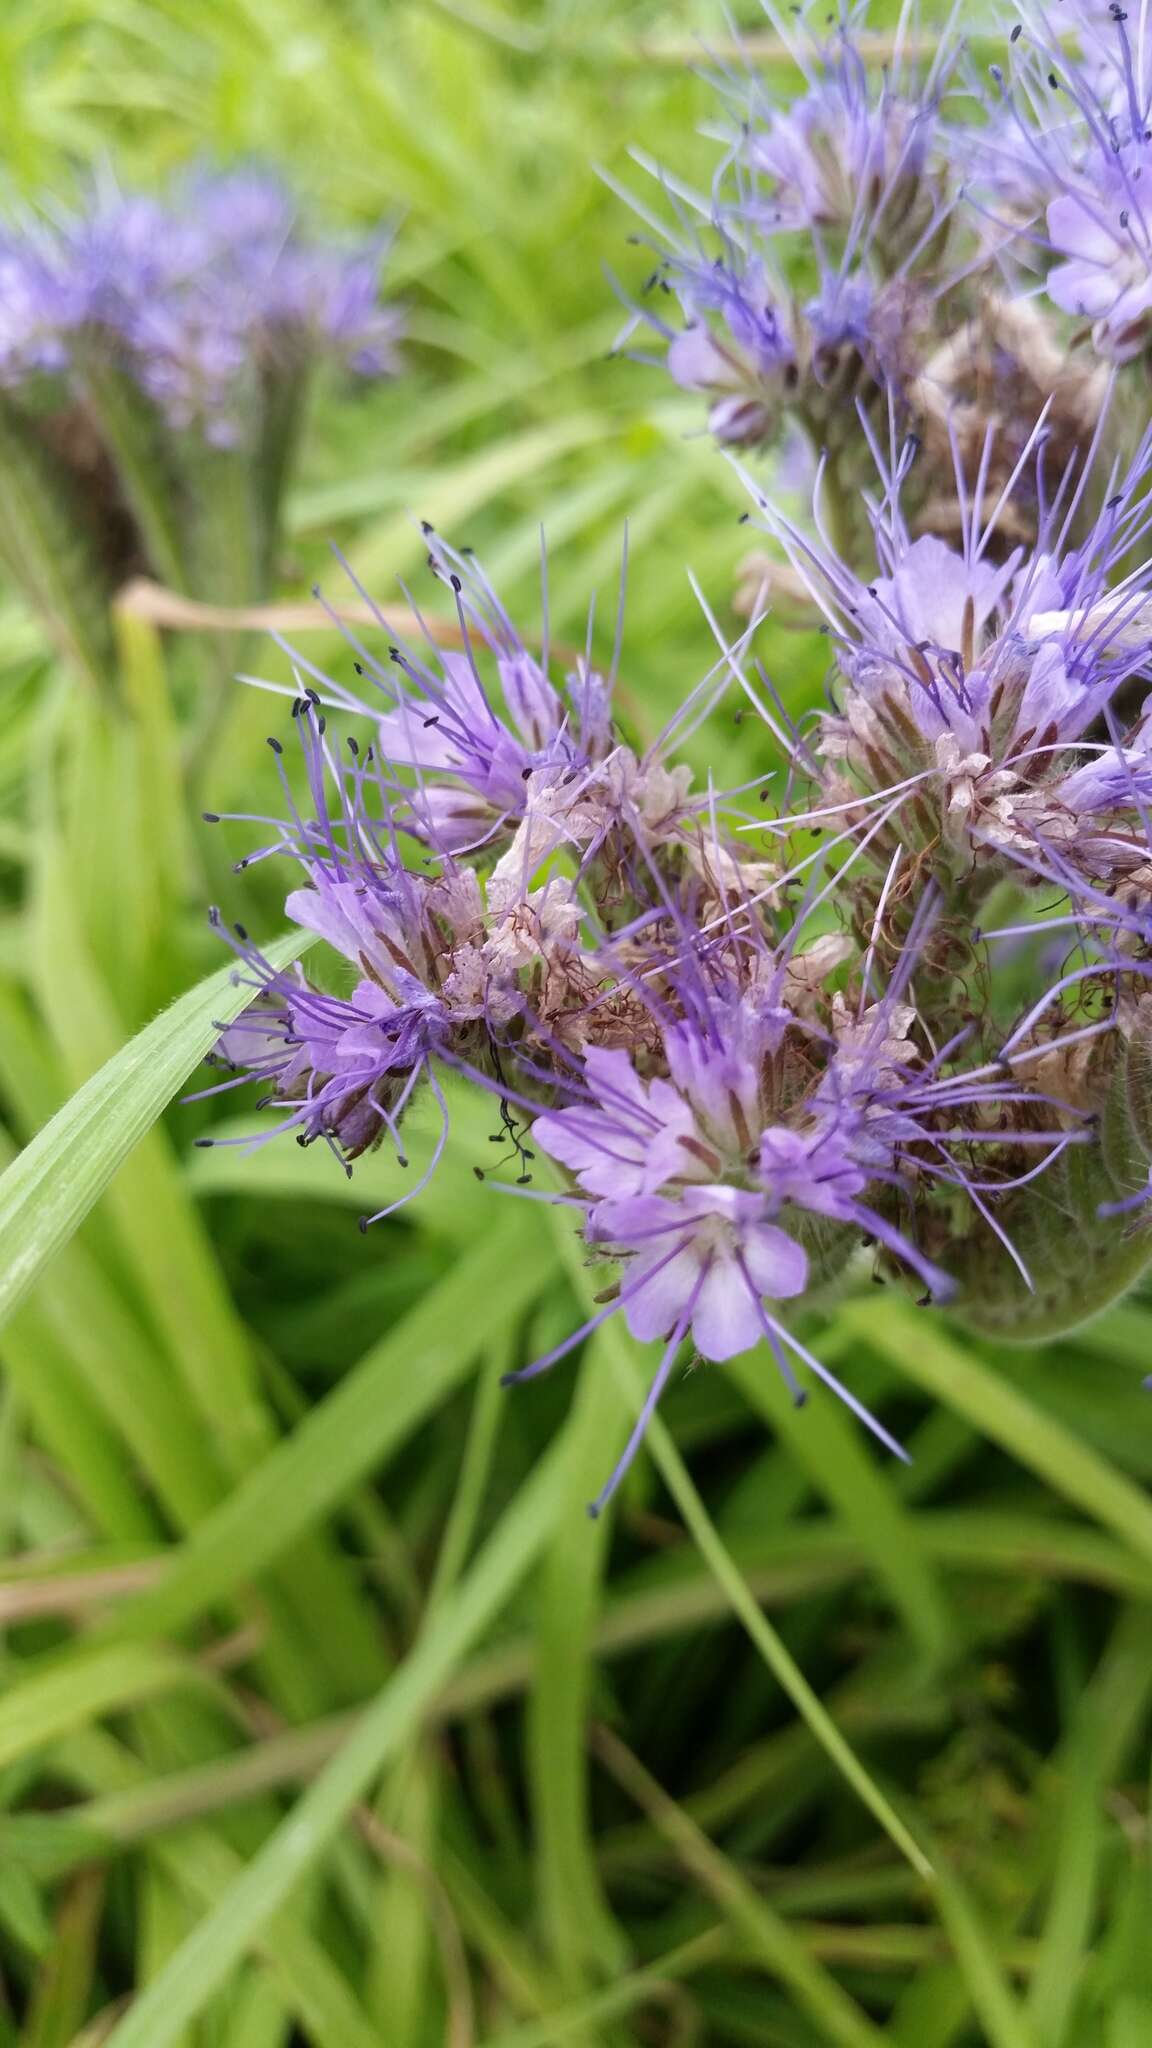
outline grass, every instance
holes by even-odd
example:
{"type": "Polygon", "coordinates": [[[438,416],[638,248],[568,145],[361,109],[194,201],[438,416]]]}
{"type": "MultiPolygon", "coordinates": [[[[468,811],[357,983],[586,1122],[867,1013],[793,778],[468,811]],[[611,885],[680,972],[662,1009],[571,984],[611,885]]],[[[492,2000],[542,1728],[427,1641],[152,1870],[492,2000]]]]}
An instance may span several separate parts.
{"type": "MultiPolygon", "coordinates": [[[[350,1187],[326,1157],[192,1148],[212,1109],[171,1107],[221,1015],[220,956],[203,914],[215,897],[270,941],[283,921],[270,869],[228,873],[244,842],[193,824],[180,763],[194,740],[201,801],[259,810],[269,797],[270,700],[238,689],[216,731],[197,726],[183,642],[128,610],[118,620],[121,697],[101,706],[60,673],[13,597],[0,606],[0,1352],[0,2048],[544,2048],[763,2047],[1144,2048],[1152,2036],[1148,1736],[1152,1704],[1152,1444],[1139,1380],[1152,1350],[1152,1314],[1137,1296],[1076,1335],[1027,1351],[973,1338],[880,1289],[810,1317],[822,1353],[911,1449],[899,1470],[824,1396],[794,1416],[762,1357],[676,1385],[611,1518],[583,1515],[630,1427],[639,1359],[609,1329],[545,1381],[502,1393],[498,1378],[568,1329],[587,1280],[557,1219],[476,1186],[488,1123],[462,1102],[444,1172],[417,1205],[362,1238],[354,1218],[397,1192],[394,1163],[369,1161],[350,1187]]],[[[511,605],[533,620],[540,522],[549,530],[555,632],[579,640],[593,587],[608,618],[625,516],[632,536],[624,671],[631,722],[652,731],[711,661],[711,637],[684,573],[693,567],[723,619],[743,545],[740,486],[655,371],[607,359],[618,316],[603,266],[638,281],[626,210],[592,166],[640,186],[628,145],[703,171],[706,91],[682,60],[705,9],[456,0],[8,0],[0,26],[5,178],[11,197],[67,193],[93,164],[147,181],[200,153],[271,153],[339,224],[398,217],[395,277],[410,309],[409,373],[395,387],[321,400],[294,500],[281,595],[339,587],[332,538],[382,597],[420,566],[420,516],[481,550],[511,605]]],[[[763,655],[795,707],[819,688],[820,649],[770,623],[763,655]]],[[[749,726],[715,723],[697,750],[732,782],[771,764],[749,726]]],[[[282,678],[282,658],[251,643],[247,661],[282,678]]]]}

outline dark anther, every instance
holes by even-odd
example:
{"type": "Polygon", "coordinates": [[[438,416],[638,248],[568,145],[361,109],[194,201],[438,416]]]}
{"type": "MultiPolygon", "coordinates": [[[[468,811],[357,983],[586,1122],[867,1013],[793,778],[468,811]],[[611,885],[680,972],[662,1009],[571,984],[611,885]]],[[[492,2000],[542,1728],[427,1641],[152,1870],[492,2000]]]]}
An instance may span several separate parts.
{"type": "Polygon", "coordinates": [[[204,822],[212,825],[217,824],[221,821],[220,815],[206,811],[201,814],[204,822]]]}
{"type": "Polygon", "coordinates": [[[454,591],[458,594],[462,591],[462,583],[458,574],[452,572],[449,580],[454,591]]]}
{"type": "Polygon", "coordinates": [[[472,1170],[473,1174],[477,1181],[483,1182],[485,1179],[485,1174],[483,1170],[477,1166],[473,1166],[472,1170]]]}
{"type": "Polygon", "coordinates": [[[216,1143],[211,1137],[203,1136],[195,1139],[194,1143],[197,1148],[204,1149],[209,1149],[216,1143]]]}
{"type": "Polygon", "coordinates": [[[283,746],[275,736],[267,736],[267,743],[270,748],[275,754],[280,755],[283,753],[283,746]]]}
{"type": "Polygon", "coordinates": [[[1017,24],[1012,30],[1010,36],[1010,42],[1013,44],[1018,41],[1022,32],[1022,24],[1017,24]]]}
{"type": "Polygon", "coordinates": [[[236,936],[243,942],[247,943],[249,935],[247,929],[241,923],[236,923],[234,927],[236,936]]]}
{"type": "Polygon", "coordinates": [[[363,1215],[358,1218],[358,1227],[362,1235],[366,1235],[368,1230],[370,1221],[369,1217],[363,1215]]]}

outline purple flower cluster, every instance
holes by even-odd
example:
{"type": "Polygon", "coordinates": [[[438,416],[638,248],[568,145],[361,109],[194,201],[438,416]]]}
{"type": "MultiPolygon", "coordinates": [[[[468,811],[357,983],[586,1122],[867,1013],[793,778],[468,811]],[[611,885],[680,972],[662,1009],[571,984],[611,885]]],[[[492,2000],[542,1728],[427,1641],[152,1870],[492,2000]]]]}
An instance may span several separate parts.
{"type": "Polygon", "coordinates": [[[822,9],[806,10],[800,22],[778,22],[806,88],[789,106],[773,101],[756,78],[721,80],[728,130],[727,154],[709,195],[687,193],[652,164],[675,208],[676,221],[655,243],[659,261],[627,332],[644,325],[666,342],[665,365],[677,384],[712,395],[710,429],[726,445],[748,446],[768,439],[785,413],[799,421],[818,447],[836,435],[844,400],[884,393],[904,397],[948,279],[958,187],[948,156],[941,108],[957,53],[946,35],[930,68],[918,68],[901,54],[913,17],[907,12],[884,72],[869,69],[857,44],[865,10],[856,8],[834,20],[822,9]],[[665,317],[652,293],[660,286],[678,302],[682,325],[665,317]]]}
{"type": "Polygon", "coordinates": [[[1027,1071],[1049,1040],[1026,1024],[1000,1052],[920,996],[948,934],[949,863],[920,860],[914,902],[896,857],[879,892],[872,885],[877,817],[889,827],[912,787],[927,806],[956,800],[932,781],[942,747],[976,749],[978,709],[995,691],[1000,647],[1021,647],[1030,666],[1004,747],[1029,752],[1018,730],[1034,695],[1055,704],[1068,810],[1089,801],[1070,776],[1123,777],[1122,752],[1072,755],[1090,714],[1133,668],[1122,648],[1137,602],[1103,595],[1106,570],[1142,527],[1143,500],[1130,488],[1110,514],[1112,539],[1025,571],[907,538],[891,501],[886,574],[864,592],[816,548],[808,565],[855,625],[836,628],[850,706],[828,718],[814,748],[762,699],[732,648],[649,750],[630,747],[612,701],[614,673],[521,636],[479,565],[429,532],[429,565],[455,602],[457,647],[408,647],[350,637],[355,689],[295,660],[308,685],[293,701],[299,772],[272,739],[282,798],[268,838],[241,862],[290,858],[303,879],[287,896],[287,915],[343,964],[342,974],[274,970],[241,930],[230,934],[254,999],[215,1054],[231,1071],[210,1093],[256,1079],[277,1130],[329,1145],[346,1168],[383,1141],[404,1160],[403,1114],[426,1087],[442,1113],[430,1174],[448,1138],[447,1078],[487,1090],[518,1165],[506,1189],[576,1207],[592,1254],[617,1274],[597,1315],[518,1377],[533,1378],[618,1310],[635,1339],[662,1345],[648,1404],[597,1508],[614,1491],[683,1347],[714,1363],[764,1343],[798,1399],[798,1369],[830,1383],[891,1449],[895,1443],[799,1336],[787,1308],[872,1246],[872,1259],[943,1301],[956,1291],[950,1261],[967,1228],[980,1225],[1023,1267],[998,1211],[1012,1193],[1089,1136],[1082,1109],[1027,1071]],[[794,775],[817,784],[812,810],[757,825],[773,856],[747,847],[738,794],[698,793],[671,750],[741,682],[792,751],[794,775]],[[896,790],[861,788],[865,770],[837,754],[836,733],[895,693],[904,735],[920,717],[917,763],[896,790]],[[776,854],[825,813],[845,822],[824,855],[776,854]],[[1050,641],[1085,697],[1069,711],[1040,654],[1050,641]],[[562,1193],[533,1187],[542,1154],[564,1173],[562,1193]],[[871,938],[861,951],[851,932],[852,904],[866,906],[871,938]],[[1061,620],[1037,630],[1037,607],[1060,602],[1061,620]],[[827,904],[841,905],[843,929],[821,928],[827,904]]]}
{"type": "Polygon", "coordinates": [[[1072,5],[1030,7],[1010,39],[1008,75],[998,66],[993,74],[1003,93],[1003,110],[995,121],[995,145],[982,180],[988,209],[1017,216],[1022,234],[1014,252],[1031,266],[1042,266],[1047,297],[1058,310],[1089,327],[1094,348],[1111,363],[1123,363],[1142,353],[1152,339],[1152,47],[1144,9],[1126,10],[1115,0],[1078,0],[1072,5]],[[1069,48],[1069,30],[1079,47],[1069,48]]]}
{"type": "Polygon", "coordinates": [[[386,236],[346,247],[313,240],[302,230],[295,202],[278,178],[257,170],[191,175],[166,199],[99,189],[77,213],[34,221],[0,242],[0,384],[15,386],[35,375],[83,368],[86,352],[97,347],[130,373],[177,431],[194,430],[225,446],[239,436],[254,376],[265,366],[327,359],[357,374],[379,377],[397,368],[398,315],[379,301],[386,236]]]}
{"type": "Polygon", "coordinates": [[[521,632],[477,562],[426,528],[429,566],[448,602],[422,645],[347,632],[353,687],[292,654],[298,765],[272,740],[281,792],[266,843],[244,858],[295,863],[287,916],[319,943],[305,965],[282,974],[234,927],[250,1007],[219,1043],[223,1091],[257,1079],[277,1128],[329,1146],[346,1168],[383,1141],[403,1160],[407,1105],[427,1088],[442,1115],[429,1175],[448,1141],[448,1080],[485,1091],[514,1164],[497,1186],[570,1209],[603,1281],[592,1317],[512,1378],[531,1381],[614,1315],[658,1357],[636,1427],[592,1511],[611,1498],[678,1363],[721,1363],[762,1345],[798,1402],[808,1376],[828,1384],[891,1451],[900,1446],[810,1347],[803,1318],[827,1283],[904,1278],[929,1302],[1049,1329],[1127,1286],[1152,1237],[1152,431],[1132,417],[1118,365],[1144,348],[1152,290],[1142,192],[1151,122],[1145,18],[1075,0],[1080,57],[1068,63],[1042,17],[1011,40],[1012,76],[982,129],[944,119],[961,61],[946,35],[928,66],[912,62],[914,7],[904,9],[886,67],[867,65],[859,38],[866,11],[775,21],[804,77],[790,107],[729,78],[727,156],[708,196],[665,183],[674,219],[640,311],[679,387],[708,396],[712,433],[729,448],[763,443],[787,414],[807,433],[815,471],[811,521],[794,523],[754,478],[744,478],[772,553],[764,574],[826,635],[827,704],[798,723],[752,653],[754,625],[696,686],[652,746],[632,745],[610,664],[553,643],[521,632]],[[731,691],[784,756],[783,798],[756,773],[739,789],[696,788],[682,749],[731,691]],[[1075,360],[1058,314],[1093,323],[1075,360]],[[1022,281],[1039,263],[1053,312],[1022,281]]]}
{"type": "Polygon", "coordinates": [[[872,515],[878,573],[862,578],[827,546],[782,519],[759,493],[760,514],[824,617],[837,657],[832,707],[819,722],[820,801],[851,815],[855,796],[875,828],[868,857],[884,869],[896,846],[947,884],[962,876],[978,891],[1016,862],[1065,886],[1074,869],[1090,888],[1143,870],[1149,858],[1142,809],[1152,788],[1147,719],[1123,713],[1131,689],[1142,687],[1152,648],[1152,564],[1145,554],[1152,525],[1152,437],[1145,437],[1123,475],[1111,474],[1106,501],[1090,524],[1082,518],[1086,476],[1068,469],[1045,504],[1035,547],[1003,546],[997,519],[1011,493],[1006,489],[986,519],[960,470],[953,481],[963,527],[957,544],[911,531],[901,508],[911,461],[881,475],[881,508],[872,515]]]}
{"type": "MultiPolygon", "coordinates": [[[[930,481],[959,437],[968,470],[976,469],[989,431],[996,447],[988,483],[999,490],[1042,412],[1050,448],[1064,466],[1084,459],[1108,406],[1115,424],[1139,407],[1139,391],[1112,392],[1114,372],[1152,345],[1152,41],[1146,11],[1088,0],[1027,8],[1007,39],[1007,61],[982,78],[947,30],[925,58],[914,4],[905,5],[883,64],[865,61],[866,5],[829,15],[815,5],[781,18],[764,2],[798,69],[800,90],[789,102],[733,67],[717,79],[725,153],[706,193],[640,156],[662,185],[664,221],[639,204],[658,262],[635,302],[624,339],[645,331],[663,344],[655,353],[679,387],[707,396],[709,430],[725,448],[758,448],[790,422],[824,464],[825,505],[841,549],[866,563],[871,541],[858,501],[870,478],[860,412],[878,432],[916,433],[934,458],[916,476],[921,524],[938,531],[946,508],[930,481]]],[[[1027,472],[1016,472],[1015,538],[1035,544],[1039,514],[1027,472]]]]}

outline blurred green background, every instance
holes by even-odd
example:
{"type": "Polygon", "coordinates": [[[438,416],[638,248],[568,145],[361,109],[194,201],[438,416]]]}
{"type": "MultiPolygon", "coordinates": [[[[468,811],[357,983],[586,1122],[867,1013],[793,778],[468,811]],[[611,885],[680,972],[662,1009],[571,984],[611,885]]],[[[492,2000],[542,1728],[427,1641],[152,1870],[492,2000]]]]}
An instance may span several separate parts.
{"type": "MultiPolygon", "coordinates": [[[[347,1183],[327,1155],[191,1149],[215,1108],[176,1108],[148,1136],[0,1334],[0,2040],[36,2048],[529,2048],[764,2043],[790,2048],[1149,2048],[1152,2030],[1147,1734],[1152,1693],[1152,1442],[1142,1390],[1152,1319],[1137,1300],[1045,1352],[980,1347],[885,1289],[809,1318],[812,1340],[913,1453],[895,1469],[828,1397],[794,1415],[765,1356],[677,1384],[609,1523],[583,1515],[626,1434],[640,1357],[611,1327],[540,1383],[501,1394],[498,1376],[571,1329],[589,1285],[568,1220],[479,1188],[491,1119],[461,1103],[445,1170],[420,1203],[363,1238],[355,1218],[401,1191],[384,1154],[347,1183]],[[836,1764],[819,1701],[850,1747],[836,1764]]],[[[325,393],[292,505],[282,594],[340,590],[332,539],[382,600],[421,565],[420,517],[477,550],[526,631],[537,622],[539,529],[547,529],[555,630],[580,639],[592,591],[608,645],[624,519],[631,545],[623,676],[632,731],[650,734],[710,664],[714,644],[685,572],[695,570],[729,632],[744,492],[700,430],[700,408],[652,369],[608,358],[622,318],[605,267],[636,288],[647,267],[628,212],[594,167],[644,188],[630,146],[706,178],[709,92],[690,67],[695,35],[725,32],[709,6],[258,0],[8,0],[0,20],[0,162],[8,205],[70,197],[95,166],[147,187],[191,159],[259,155],[284,167],[317,217],[342,227],[397,221],[392,287],[408,306],[407,372],[396,384],[325,393]]],[[[249,828],[201,828],[194,808],[274,808],[265,733],[284,723],[279,704],[239,686],[190,793],[180,764],[191,717],[183,645],[124,615],[120,700],[98,706],[58,669],[14,598],[0,606],[0,1158],[7,1160],[137,1028],[220,961],[204,912],[218,898],[265,940],[283,924],[273,866],[232,877],[249,828]]],[[[820,689],[821,645],[769,622],[759,651],[793,707],[820,689]]],[[[724,785],[772,764],[761,736],[721,715],[693,747],[724,785]]],[[[307,652],[351,679],[339,640],[314,634],[307,652]]],[[[246,659],[282,681],[286,660],[268,645],[246,659]]],[[[61,1150],[57,1193],[81,1168],[61,1150]]]]}

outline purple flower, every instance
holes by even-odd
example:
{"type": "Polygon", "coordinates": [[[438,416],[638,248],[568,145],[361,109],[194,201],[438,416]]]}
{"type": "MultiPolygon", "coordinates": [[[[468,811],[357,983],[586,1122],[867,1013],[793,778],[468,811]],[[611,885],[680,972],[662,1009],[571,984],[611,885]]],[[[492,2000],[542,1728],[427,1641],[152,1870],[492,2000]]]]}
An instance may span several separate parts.
{"type": "MultiPolygon", "coordinates": [[[[559,1078],[564,1105],[535,1115],[531,1142],[568,1169],[584,1202],[588,1242],[622,1268],[619,1289],[604,1315],[618,1308],[638,1341],[668,1340],[643,1423],[686,1335],[702,1358],[720,1363],[766,1340],[789,1385],[799,1393],[786,1353],[793,1352],[837,1390],[891,1448],[892,1440],[827,1373],[780,1318],[778,1305],[805,1292],[810,1268],[805,1238],[814,1222],[873,1236],[942,1297],[952,1285],[888,1214],[903,1157],[915,1147],[933,1148],[951,1173],[947,1128],[955,1108],[1003,1092],[1003,1085],[940,1082],[905,1035],[916,1014],[892,994],[855,1021],[844,1017],[825,1049],[826,1064],[818,1085],[797,1097],[781,1122],[778,1105],[788,1094],[798,1042],[809,1040],[806,1064],[819,1055],[810,1030],[783,1003],[789,967],[782,960],[766,980],[761,971],[744,991],[686,981],[680,992],[686,1013],[663,1023],[661,1068],[647,1079],[626,1052],[586,1049],[579,1073],[559,1078]]],[[[610,1497],[640,1441],[640,1426],[596,1506],[610,1497]]],[[[581,1331],[516,1378],[531,1377],[553,1363],[586,1333],[581,1331]]]]}
{"type": "Polygon", "coordinates": [[[7,342],[0,327],[0,374],[8,378],[42,366],[63,367],[80,345],[109,347],[178,431],[195,430],[224,446],[243,437],[256,379],[273,367],[327,359],[359,374],[377,376],[396,370],[397,315],[378,301],[386,238],[348,247],[311,241],[302,232],[294,200],[277,178],[257,170],[192,175],[166,199],[100,188],[82,210],[10,238],[2,260],[10,271],[6,315],[16,332],[7,342]]]}
{"type": "Polygon", "coordinates": [[[323,1137],[346,1166],[388,1135],[403,1161],[400,1121],[417,1088],[429,1084],[445,1121],[429,1174],[438,1162],[448,1126],[436,1069],[444,1064],[486,1079],[499,1069],[499,1050],[527,1015],[527,984],[572,944],[582,914],[567,883],[557,880],[533,892],[444,860],[435,873],[404,868],[389,789],[372,754],[350,739],[344,764],[338,763],[314,699],[304,698],[295,707],[313,815],[298,810],[284,770],[280,742],[272,741],[286,808],[270,842],[239,864],[288,855],[303,871],[306,882],[288,893],[285,910],[292,923],[317,937],[352,973],[350,994],[334,994],[296,968],[276,971],[242,931],[217,926],[239,954],[255,996],[250,1008],[222,1036],[216,1057],[238,1073],[225,1089],[251,1079],[262,1083],[265,1105],[281,1111],[281,1120],[263,1136],[293,1130],[303,1144],[323,1137]]]}
{"type": "Polygon", "coordinates": [[[952,58],[944,43],[931,77],[922,83],[869,69],[853,42],[849,26],[842,21],[829,48],[794,46],[809,81],[809,90],[785,108],[775,106],[756,82],[746,92],[739,157],[769,188],[749,202],[748,213],[769,229],[850,230],[869,216],[875,233],[885,221],[892,231],[906,224],[910,206],[926,197],[936,138],[940,80],[952,58]]]}
{"type": "Polygon", "coordinates": [[[1145,147],[1132,146],[1126,151],[1098,160],[1093,177],[1086,173],[1080,189],[1059,194],[1047,207],[1047,226],[1052,248],[1062,258],[1048,273],[1047,290],[1054,303],[1065,312],[1093,321],[1096,343],[1115,360],[1124,361],[1140,352],[1147,343],[1152,302],[1152,216],[1145,214],[1145,198],[1152,190],[1152,158],[1145,147]]]}
{"type": "Polygon", "coordinates": [[[659,174],[676,221],[652,239],[659,259],[626,333],[645,325],[667,343],[666,366],[678,385],[711,394],[710,431],[726,446],[754,446],[774,433],[785,410],[793,412],[817,446],[843,441],[854,420],[843,399],[885,390],[901,403],[934,299],[944,287],[943,258],[956,196],[940,141],[939,102],[955,50],[946,36],[926,77],[913,77],[899,55],[879,79],[854,46],[856,15],[841,17],[828,38],[807,19],[784,34],[809,89],[788,107],[777,107],[754,76],[721,81],[729,106],[728,152],[705,196],[659,174]],[[656,287],[678,300],[686,326],[681,332],[662,310],[656,287]],[[780,239],[803,236],[793,251],[780,239]]]}
{"type": "Polygon", "coordinates": [[[1056,20],[1039,9],[1027,36],[1013,45],[1011,83],[1004,87],[1008,120],[997,120],[985,175],[994,196],[998,180],[1011,199],[1013,186],[1046,223],[1047,242],[1026,222],[1028,239],[1057,259],[1048,270],[1046,289],[1052,302],[1065,313],[1091,322],[1096,347],[1109,361],[1124,362],[1143,350],[1152,331],[1152,211],[1148,205],[1152,179],[1152,46],[1140,17],[1130,18],[1121,6],[1098,7],[1093,0],[1078,0],[1075,11],[1084,51],[1079,59],[1061,47],[1067,9],[1056,20]]]}
{"type": "Polygon", "coordinates": [[[67,351],[63,337],[68,311],[67,294],[37,240],[30,235],[25,239],[0,242],[0,387],[18,385],[35,374],[60,372],[67,364],[67,351]]]}
{"type": "MultiPolygon", "coordinates": [[[[909,462],[885,479],[874,535],[882,572],[869,582],[770,512],[767,518],[820,605],[835,637],[840,685],[836,707],[822,719],[820,747],[826,763],[825,796],[845,809],[853,787],[867,800],[859,814],[861,837],[872,840],[889,817],[934,819],[933,832],[923,825],[928,858],[970,867],[976,855],[1032,859],[1050,834],[1067,840],[1075,811],[1097,808],[1103,793],[1127,781],[1127,806],[1137,801],[1142,779],[1086,765],[1080,752],[1098,721],[1108,722],[1122,686],[1145,669],[1152,646],[1152,564],[1140,558],[1152,515],[1146,439],[1090,530],[1074,545],[1069,538],[1087,480],[1073,468],[1037,494],[1046,508],[1036,549],[996,551],[996,519],[1010,496],[1007,486],[986,519],[978,511],[982,493],[958,469],[955,496],[966,521],[959,549],[934,536],[913,537],[900,510],[909,462]]],[[[876,853],[888,862],[892,842],[881,835],[876,853]]],[[[1086,859],[1099,859],[1099,840],[1084,846],[1086,859]]]]}
{"type": "Polygon", "coordinates": [[[680,388],[714,395],[708,423],[718,442],[734,446],[756,445],[773,431],[781,408],[798,375],[796,346],[791,329],[793,316],[776,283],[770,281],[764,267],[753,260],[743,264],[734,256],[696,262],[672,259],[666,273],[689,325],[680,333],[648,316],[668,340],[666,367],[680,388]]]}
{"type": "MultiPolygon", "coordinates": [[[[400,828],[436,853],[457,857],[500,855],[494,878],[500,885],[527,882],[561,849],[573,850],[582,868],[610,844],[618,850],[620,887],[636,881],[646,895],[649,885],[636,872],[637,849],[678,848],[719,887],[726,854],[708,826],[710,798],[690,795],[690,770],[670,764],[671,750],[686,719],[700,720],[700,697],[718,697],[726,686],[726,673],[706,678],[649,749],[639,755],[619,738],[612,718],[614,667],[602,674],[583,653],[566,657],[559,676],[546,625],[539,655],[526,644],[479,564],[427,528],[430,569],[451,591],[463,647],[446,650],[430,638],[421,650],[390,639],[385,660],[332,614],[348,642],[366,693],[351,690],[289,647],[295,667],[314,678],[319,701],[375,721],[375,753],[400,828]]],[[[387,616],[376,610],[380,626],[388,631],[387,616]]]]}
{"type": "Polygon", "coordinates": [[[589,1212],[589,1236],[618,1250],[627,1261],[620,1303],[631,1334],[641,1342],[689,1332],[701,1357],[720,1363],[754,1347],[769,1331],[764,1300],[782,1300],[804,1292],[809,1264],[802,1246],[785,1231],[767,1220],[761,1195],[724,1185],[688,1186],[673,1200],[653,1194],[603,1200],[589,1212]]]}

